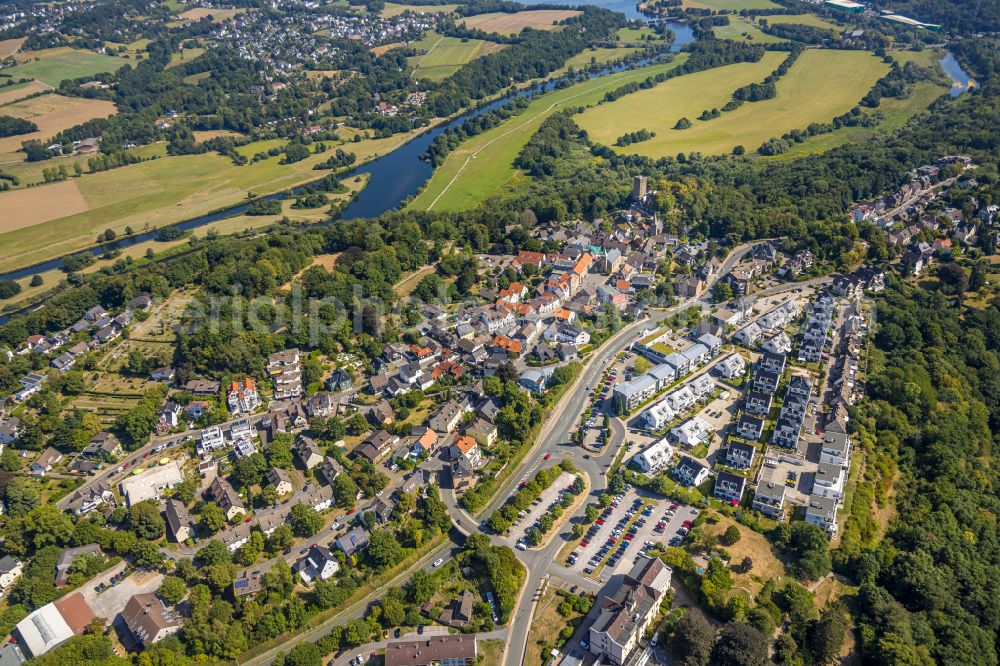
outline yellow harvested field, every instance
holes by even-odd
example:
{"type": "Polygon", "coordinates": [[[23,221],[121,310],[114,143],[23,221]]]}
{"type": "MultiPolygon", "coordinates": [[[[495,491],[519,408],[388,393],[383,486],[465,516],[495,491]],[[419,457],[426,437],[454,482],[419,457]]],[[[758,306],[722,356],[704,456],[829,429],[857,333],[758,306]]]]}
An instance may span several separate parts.
{"type": "Polygon", "coordinates": [[[21,86],[13,86],[0,88],[0,106],[2,106],[51,88],[46,84],[37,80],[21,86]]]}
{"type": "Polygon", "coordinates": [[[380,13],[383,18],[389,18],[397,16],[407,11],[418,14],[437,13],[449,13],[454,11],[459,6],[455,4],[429,5],[416,5],[400,4],[387,2],[380,13]]]}
{"type": "Polygon", "coordinates": [[[0,209],[4,212],[0,219],[0,233],[4,233],[88,210],[88,206],[77,186],[77,181],[73,179],[26,189],[15,189],[0,193],[0,209]]]}
{"type": "Polygon", "coordinates": [[[468,29],[478,29],[488,33],[509,34],[518,34],[525,28],[530,28],[547,30],[556,29],[555,23],[578,15],[582,12],[574,10],[530,10],[514,13],[490,13],[466,17],[463,22],[468,29]]]}
{"type": "Polygon", "coordinates": [[[576,117],[577,123],[596,142],[610,146],[624,133],[645,129],[655,132],[653,139],[614,149],[624,154],[638,154],[654,158],[692,151],[708,154],[729,153],[736,145],[743,145],[747,152],[755,152],[764,142],[795,129],[803,129],[813,122],[828,122],[851,109],[888,70],[888,65],[868,52],[809,49],[805,51],[776,85],[777,95],[771,99],[746,104],[705,121],[697,119],[703,110],[723,107],[737,87],[764,79],[786,57],[784,53],[768,51],[760,62],[729,65],[679,77],[588,110],[576,117]],[[674,129],[680,118],[688,118],[693,125],[686,129],[674,129]]]}
{"type": "Polygon", "coordinates": [[[59,132],[92,119],[109,117],[117,111],[115,105],[108,101],[66,97],[56,94],[51,94],[11,103],[2,107],[2,113],[34,122],[38,127],[38,131],[33,133],[0,138],[0,153],[11,152],[20,149],[21,143],[28,140],[46,140],[59,132]]]}
{"type": "Polygon", "coordinates": [[[4,40],[0,40],[0,58],[4,58],[12,56],[18,52],[21,46],[26,41],[27,37],[17,38],[4,40]]]}
{"type": "Polygon", "coordinates": [[[185,11],[179,15],[181,19],[192,21],[200,20],[206,17],[211,16],[214,23],[221,23],[246,10],[241,8],[195,8],[185,11]]]}
{"type": "Polygon", "coordinates": [[[369,50],[378,57],[393,49],[401,48],[407,45],[402,42],[396,42],[373,47],[369,50]]]}
{"type": "Polygon", "coordinates": [[[229,130],[213,130],[197,131],[198,130],[192,132],[195,141],[200,143],[218,137],[239,137],[243,136],[241,133],[229,130]]]}

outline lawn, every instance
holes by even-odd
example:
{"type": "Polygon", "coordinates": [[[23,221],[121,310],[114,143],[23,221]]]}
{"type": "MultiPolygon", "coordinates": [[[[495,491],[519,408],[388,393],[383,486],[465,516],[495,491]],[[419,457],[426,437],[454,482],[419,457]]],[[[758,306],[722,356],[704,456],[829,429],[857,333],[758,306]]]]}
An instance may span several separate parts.
{"type": "Polygon", "coordinates": [[[644,28],[620,28],[616,33],[618,41],[622,43],[644,43],[651,40],[658,41],[662,39],[660,35],[654,30],[645,26],[644,28]]]}
{"type": "Polygon", "coordinates": [[[444,79],[453,74],[462,66],[479,57],[495,51],[500,45],[482,40],[474,39],[462,39],[444,36],[434,32],[430,32],[411,46],[424,53],[408,58],[408,62],[414,67],[413,77],[435,81],[444,79]]]}
{"type": "Polygon", "coordinates": [[[806,50],[777,85],[777,95],[773,99],[747,104],[704,122],[696,119],[703,109],[723,106],[737,87],[765,78],[785,57],[785,53],[767,52],[761,62],[735,64],[680,77],[589,110],[577,117],[577,123],[597,142],[611,146],[619,135],[644,128],[657,133],[653,139],[616,150],[653,157],[660,157],[694,150],[707,154],[728,153],[738,144],[752,152],[769,139],[814,122],[826,122],[850,110],[888,70],[888,66],[870,53],[858,51],[806,50]],[[682,116],[691,119],[692,127],[682,130],[672,129],[682,116]]]}
{"type": "MultiPolygon", "coordinates": [[[[281,165],[277,157],[241,167],[234,167],[230,159],[211,153],[198,155],[171,156],[95,174],[87,174],[73,181],[90,207],[87,211],[1,234],[0,267],[7,269],[34,263],[67,254],[91,245],[99,231],[110,228],[121,234],[128,225],[137,231],[171,224],[241,202],[249,191],[267,194],[320,178],[328,172],[311,170],[313,165],[327,158],[327,154],[314,155],[296,164],[281,165]]],[[[357,155],[359,163],[391,150],[413,137],[416,131],[381,139],[372,139],[344,146],[357,155]]],[[[47,196],[47,185],[26,190],[41,200],[47,196]]],[[[5,198],[10,192],[0,193],[0,210],[4,207],[5,198]]],[[[296,211],[295,217],[308,217],[307,211],[296,211]]]]}
{"type": "Polygon", "coordinates": [[[596,103],[610,90],[629,82],[642,80],[649,76],[675,68],[686,60],[687,54],[681,54],[671,62],[619,73],[582,82],[564,89],[545,94],[534,99],[525,110],[498,126],[465,142],[449,155],[409,207],[419,210],[458,210],[474,206],[488,194],[503,186],[515,175],[513,161],[532,135],[549,115],[570,105],[576,106],[596,103]]]}
{"type": "Polygon", "coordinates": [[[738,11],[746,9],[750,10],[755,9],[781,9],[781,6],[769,0],[682,0],[682,8],[710,9],[716,11],[738,11]]]}
{"type": "Polygon", "coordinates": [[[729,24],[725,26],[717,26],[713,27],[713,32],[717,38],[735,41],[751,41],[764,44],[785,41],[776,37],[762,32],[760,28],[745,19],[733,16],[729,16],[729,24]]]}
{"type": "Polygon", "coordinates": [[[380,14],[383,18],[389,18],[397,16],[406,11],[410,11],[414,13],[449,13],[454,11],[459,6],[455,4],[429,5],[411,5],[388,2],[384,6],[380,14]]]}
{"type": "Polygon", "coordinates": [[[488,33],[509,34],[518,34],[525,28],[548,30],[557,29],[556,23],[581,14],[575,10],[557,10],[531,10],[512,13],[499,12],[482,14],[466,17],[463,24],[470,29],[478,29],[488,33]]]}
{"type": "Polygon", "coordinates": [[[27,77],[36,79],[55,87],[63,80],[88,76],[103,72],[113,72],[123,66],[133,64],[131,60],[68,47],[58,47],[39,51],[32,51],[20,54],[17,59],[20,64],[3,72],[14,77],[27,77]]]}

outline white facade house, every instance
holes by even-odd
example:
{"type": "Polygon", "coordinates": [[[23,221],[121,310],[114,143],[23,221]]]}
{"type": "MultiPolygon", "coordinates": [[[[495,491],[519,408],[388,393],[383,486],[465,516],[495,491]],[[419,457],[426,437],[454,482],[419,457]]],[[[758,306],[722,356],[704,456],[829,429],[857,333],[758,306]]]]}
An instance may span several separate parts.
{"type": "Polygon", "coordinates": [[[746,370],[746,362],[740,354],[733,353],[720,361],[716,366],[721,376],[727,379],[735,379],[742,376],[746,370]]]}
{"type": "Polygon", "coordinates": [[[676,427],[671,430],[671,436],[682,445],[688,447],[693,447],[706,442],[712,437],[711,425],[699,416],[695,416],[676,427]]]}
{"type": "Polygon", "coordinates": [[[818,495],[814,494],[809,497],[809,502],[806,508],[805,520],[808,523],[816,525],[824,529],[831,538],[837,535],[839,527],[836,518],[838,503],[836,500],[818,495]]]}
{"type": "Polygon", "coordinates": [[[669,466],[674,452],[674,448],[665,437],[632,457],[632,460],[641,471],[647,473],[655,473],[669,466]]]}

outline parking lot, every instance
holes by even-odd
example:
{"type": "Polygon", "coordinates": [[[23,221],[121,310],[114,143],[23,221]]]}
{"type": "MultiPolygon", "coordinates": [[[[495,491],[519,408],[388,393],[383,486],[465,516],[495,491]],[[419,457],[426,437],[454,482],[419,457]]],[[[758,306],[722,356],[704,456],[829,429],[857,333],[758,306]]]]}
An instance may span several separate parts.
{"type": "Polygon", "coordinates": [[[563,472],[532,504],[526,511],[525,515],[519,518],[514,524],[509,538],[514,542],[520,541],[528,529],[536,524],[537,520],[559,501],[559,494],[572,485],[575,476],[567,472],[563,472]]]}
{"type": "Polygon", "coordinates": [[[562,564],[603,582],[616,573],[627,573],[634,562],[636,556],[650,545],[657,543],[667,544],[676,537],[681,537],[684,521],[692,521],[697,514],[697,509],[639,496],[634,488],[630,488],[612,503],[589,529],[575,550],[575,559],[571,556],[562,564]]]}
{"type": "Polygon", "coordinates": [[[117,614],[121,612],[130,598],[137,594],[157,591],[163,579],[163,574],[149,571],[137,571],[126,577],[119,583],[113,586],[107,586],[99,593],[93,589],[101,583],[107,584],[110,579],[125,568],[127,562],[123,561],[90,581],[78,590],[90,606],[96,616],[100,617],[112,622],[117,614]]]}
{"type": "Polygon", "coordinates": [[[778,447],[771,447],[767,453],[761,473],[766,479],[769,474],[770,481],[777,484],[785,484],[786,488],[785,498],[786,506],[786,513],[790,512],[790,505],[807,505],[814,481],[817,465],[797,458],[789,452],[784,452],[778,447]]]}

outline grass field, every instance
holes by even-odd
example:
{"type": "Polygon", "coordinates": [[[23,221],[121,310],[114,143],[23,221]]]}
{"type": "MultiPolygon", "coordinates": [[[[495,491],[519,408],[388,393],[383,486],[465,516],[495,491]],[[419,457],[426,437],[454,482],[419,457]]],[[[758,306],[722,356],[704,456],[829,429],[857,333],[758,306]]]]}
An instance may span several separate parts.
{"type": "Polygon", "coordinates": [[[588,49],[567,59],[563,67],[552,73],[557,76],[566,72],[572,67],[579,69],[587,67],[593,64],[601,65],[621,59],[640,50],[639,48],[625,47],[618,48],[600,48],[588,49]]]}
{"type": "Polygon", "coordinates": [[[820,17],[814,14],[802,14],[798,15],[771,15],[763,17],[771,24],[791,24],[806,25],[822,29],[829,29],[840,30],[843,26],[839,25],[831,20],[820,17]]]}
{"type": "Polygon", "coordinates": [[[420,40],[410,45],[415,48],[426,53],[408,58],[409,63],[414,67],[413,77],[435,81],[444,79],[453,74],[462,66],[477,58],[497,50],[502,46],[493,42],[475,39],[462,39],[444,36],[431,31],[420,40]]]}
{"type": "MultiPolygon", "coordinates": [[[[110,228],[122,234],[127,225],[138,231],[171,224],[241,202],[250,190],[262,195],[278,191],[319,178],[325,173],[313,171],[311,166],[327,158],[327,154],[314,155],[293,165],[280,165],[277,157],[236,168],[228,158],[212,154],[167,157],[95,174],[88,174],[74,181],[88,206],[87,211],[0,234],[0,269],[14,268],[70,253],[93,244],[97,232],[110,228]]],[[[414,136],[417,131],[385,138],[366,140],[346,146],[362,162],[393,149],[414,136]]],[[[25,190],[41,200],[44,196],[44,187],[25,190]]],[[[5,208],[5,198],[16,191],[0,193],[0,211],[5,208]]],[[[291,217],[306,217],[307,212],[296,211],[291,217]]],[[[251,146],[251,156],[260,146],[251,146]]]]}
{"type": "Polygon", "coordinates": [[[0,87],[0,106],[2,106],[39,92],[49,89],[51,87],[40,81],[31,81],[31,82],[0,87]]]}
{"type": "Polygon", "coordinates": [[[772,99],[744,105],[715,119],[700,122],[697,117],[703,109],[723,106],[737,86],[762,79],[780,63],[786,54],[768,51],[760,63],[742,63],[700,72],[668,81],[652,89],[641,91],[585,112],[576,118],[580,127],[588,131],[593,140],[611,146],[617,137],[627,132],[644,128],[657,132],[653,139],[624,148],[621,152],[657,157],[692,151],[713,154],[727,153],[738,144],[752,152],[769,139],[814,122],[827,122],[851,109],[888,69],[887,65],[869,53],[858,51],[807,50],[777,84],[777,96],[772,99]],[[681,116],[689,118],[694,124],[686,130],[672,129],[681,116]]]}
{"type": "MultiPolygon", "coordinates": [[[[94,118],[113,116],[116,110],[115,105],[110,101],[66,97],[55,94],[49,94],[10,103],[0,107],[0,113],[32,121],[39,127],[37,132],[0,138],[0,154],[11,153],[19,150],[23,141],[38,139],[46,140],[58,132],[94,118]]],[[[9,157],[5,155],[1,161],[10,161],[9,157]]]]}
{"type": "Polygon", "coordinates": [[[616,33],[618,41],[622,43],[643,43],[649,41],[658,41],[662,38],[656,31],[650,28],[620,28],[616,33]]]}
{"type": "Polygon", "coordinates": [[[39,80],[54,87],[59,85],[62,80],[94,75],[101,72],[113,72],[123,66],[133,64],[131,60],[68,47],[58,47],[50,49],[21,53],[17,58],[19,65],[3,71],[13,77],[27,77],[39,80]]]}
{"type": "Polygon", "coordinates": [[[547,30],[556,29],[555,23],[580,14],[577,10],[530,10],[514,13],[505,13],[499,12],[476,15],[465,18],[463,22],[468,29],[479,29],[488,33],[509,34],[518,34],[525,28],[531,28],[547,30]]]}
{"type": "Polygon", "coordinates": [[[545,119],[554,112],[571,105],[576,106],[597,103],[607,91],[629,82],[642,80],[649,76],[675,68],[686,60],[687,54],[681,54],[671,62],[613,74],[584,82],[538,97],[521,113],[498,126],[465,142],[452,152],[435,172],[423,191],[410,203],[410,208],[421,210],[459,210],[476,205],[483,197],[507,183],[515,174],[513,160],[545,119]]]}
{"type": "Polygon", "coordinates": [[[773,36],[762,32],[760,28],[745,19],[733,16],[729,16],[730,25],[713,27],[713,31],[717,38],[738,41],[751,41],[765,44],[785,41],[773,36]]]}
{"type": "Polygon", "coordinates": [[[171,59],[165,68],[169,69],[193,60],[202,55],[206,49],[202,47],[196,47],[192,48],[185,48],[171,55],[171,59]]]}
{"type": "Polygon", "coordinates": [[[682,0],[682,7],[689,8],[709,9],[717,11],[739,11],[745,9],[781,9],[780,5],[774,3],[769,0],[682,0]]]}
{"type": "Polygon", "coordinates": [[[388,2],[384,6],[380,14],[383,18],[390,18],[401,14],[406,11],[410,11],[416,13],[449,13],[454,11],[459,6],[455,4],[429,5],[411,5],[388,2]]]}
{"type": "Polygon", "coordinates": [[[715,524],[705,523],[701,528],[708,535],[718,537],[734,524],[740,532],[741,538],[736,544],[724,547],[730,554],[732,563],[739,564],[747,555],[753,560],[753,568],[749,574],[733,573],[734,586],[747,588],[755,595],[764,585],[757,580],[765,580],[782,577],[785,573],[785,568],[777,553],[764,536],[724,516],[718,515],[719,520],[715,524]]]}

